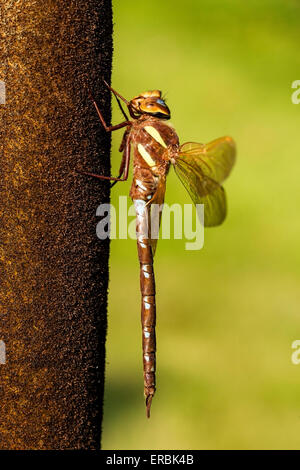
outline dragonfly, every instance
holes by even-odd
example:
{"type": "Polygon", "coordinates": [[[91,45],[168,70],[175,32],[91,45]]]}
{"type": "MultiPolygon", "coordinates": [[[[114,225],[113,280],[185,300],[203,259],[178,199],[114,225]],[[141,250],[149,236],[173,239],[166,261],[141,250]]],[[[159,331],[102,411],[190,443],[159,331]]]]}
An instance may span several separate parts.
{"type": "Polygon", "coordinates": [[[101,175],[86,171],[80,171],[80,173],[103,180],[113,181],[112,186],[119,181],[126,181],[128,178],[131,150],[133,151],[133,179],[130,192],[136,211],[136,229],[137,247],[140,269],[141,310],[144,392],[146,407],[146,416],[150,418],[150,408],[156,389],[156,307],[155,299],[156,293],[153,263],[157,240],[151,231],[151,209],[154,205],[163,206],[166,188],[166,180],[171,164],[195,205],[204,204],[204,227],[221,225],[226,216],[226,198],[222,183],[228,176],[235,162],[236,154],[236,147],[232,138],[228,136],[222,137],[205,144],[190,142],[180,145],[178,136],[172,125],[167,122],[172,115],[160,90],[145,91],[129,101],[104,81],[105,84],[114,95],[125,120],[119,124],[108,126],[94,98],[90,95],[100,120],[106,132],[110,132],[125,128],[119,151],[123,153],[118,177],[101,175]],[[129,115],[124,111],[121,101],[126,104],[129,115]]]}

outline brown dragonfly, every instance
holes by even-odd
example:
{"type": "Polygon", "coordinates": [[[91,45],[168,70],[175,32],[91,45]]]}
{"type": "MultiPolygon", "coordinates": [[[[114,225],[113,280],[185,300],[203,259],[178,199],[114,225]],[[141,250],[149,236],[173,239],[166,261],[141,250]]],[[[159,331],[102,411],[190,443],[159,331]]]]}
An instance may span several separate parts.
{"type": "Polygon", "coordinates": [[[167,175],[171,164],[196,205],[204,203],[204,226],[215,226],[222,223],[226,215],[226,199],[224,190],[221,184],[229,174],[235,161],[235,144],[231,137],[222,137],[207,144],[190,142],[180,145],[176,132],[166,121],[170,119],[170,111],[159,90],[147,91],[128,101],[105,82],[116,98],[125,120],[118,125],[107,126],[96,101],[91,97],[103,127],[108,132],[126,127],[119,151],[123,154],[118,177],[104,176],[88,172],[80,171],[80,173],[101,179],[114,181],[113,185],[118,181],[124,181],[128,179],[131,145],[134,153],[133,168],[133,180],[130,192],[136,211],[136,227],[138,255],[140,264],[141,310],[144,379],[144,389],[147,417],[150,417],[150,407],[156,388],[155,372],[156,368],[156,339],[155,326],[156,322],[155,283],[153,267],[153,259],[158,238],[153,236],[151,231],[150,212],[154,203],[162,207],[164,200],[167,175]],[[121,104],[120,98],[127,106],[130,117],[128,117],[121,104]]]}

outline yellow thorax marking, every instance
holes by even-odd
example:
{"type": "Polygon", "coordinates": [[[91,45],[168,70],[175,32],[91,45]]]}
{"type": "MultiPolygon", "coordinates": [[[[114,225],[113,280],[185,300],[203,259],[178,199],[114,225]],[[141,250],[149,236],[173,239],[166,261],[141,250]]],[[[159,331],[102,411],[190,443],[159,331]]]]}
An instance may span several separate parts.
{"type": "Polygon", "coordinates": [[[156,164],[154,160],[153,160],[151,156],[146,150],[142,144],[138,144],[138,150],[140,154],[147,164],[151,167],[157,166],[156,165],[156,164]]]}
{"type": "Polygon", "coordinates": [[[148,134],[149,134],[161,145],[165,148],[167,148],[167,146],[163,139],[162,138],[160,134],[157,130],[157,129],[151,126],[145,126],[144,128],[148,134]]]}

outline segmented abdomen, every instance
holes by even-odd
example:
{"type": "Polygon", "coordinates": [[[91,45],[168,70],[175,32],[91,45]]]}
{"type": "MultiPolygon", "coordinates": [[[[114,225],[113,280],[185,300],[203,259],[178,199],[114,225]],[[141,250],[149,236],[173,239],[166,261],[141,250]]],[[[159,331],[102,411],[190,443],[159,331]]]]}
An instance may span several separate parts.
{"type": "Polygon", "coordinates": [[[140,265],[141,308],[142,337],[143,351],[144,387],[144,394],[146,399],[147,415],[149,417],[152,398],[155,392],[155,384],[156,340],[155,329],[156,317],[155,294],[155,283],[153,267],[153,259],[149,236],[148,222],[150,210],[143,199],[134,200],[136,212],[136,229],[138,254],[140,265]]]}

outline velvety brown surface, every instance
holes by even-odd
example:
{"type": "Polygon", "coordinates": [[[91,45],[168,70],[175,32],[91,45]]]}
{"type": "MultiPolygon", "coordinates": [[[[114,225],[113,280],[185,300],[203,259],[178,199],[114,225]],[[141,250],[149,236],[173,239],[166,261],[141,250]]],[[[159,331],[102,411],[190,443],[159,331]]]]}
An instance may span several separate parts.
{"type": "Polygon", "coordinates": [[[109,175],[110,167],[110,138],[102,129],[84,88],[86,82],[91,87],[108,122],[110,117],[109,93],[102,86],[101,75],[110,80],[112,45],[112,23],[111,2],[107,0],[70,0],[66,2],[55,0],[4,0],[1,5],[0,80],[6,81],[6,105],[0,105],[1,132],[0,185],[0,339],[6,344],[7,362],[0,365],[1,384],[0,449],[97,449],[100,445],[104,372],[109,243],[96,238],[96,208],[100,203],[109,202],[109,184],[76,174],[74,170],[79,168],[109,175]]]}

